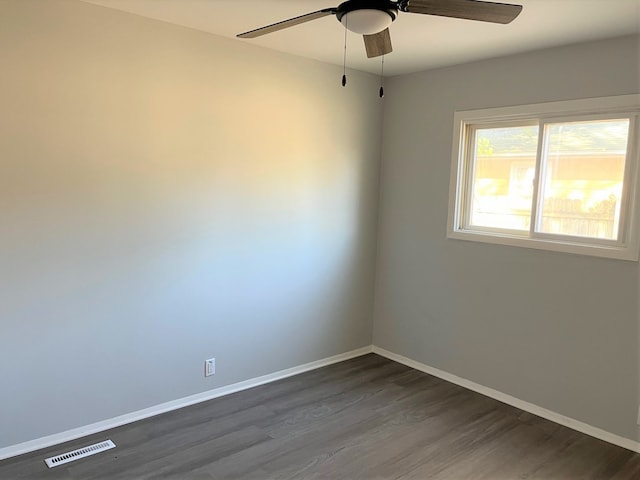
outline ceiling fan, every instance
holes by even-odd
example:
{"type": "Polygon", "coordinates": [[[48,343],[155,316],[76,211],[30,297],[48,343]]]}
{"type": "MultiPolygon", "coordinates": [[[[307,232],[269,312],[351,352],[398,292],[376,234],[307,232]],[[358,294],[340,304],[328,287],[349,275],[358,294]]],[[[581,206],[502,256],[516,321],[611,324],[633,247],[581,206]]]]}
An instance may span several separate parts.
{"type": "Polygon", "coordinates": [[[520,5],[473,0],[347,0],[336,7],[326,8],[282,21],[236,35],[240,38],[254,38],[327,16],[334,15],[349,30],[363,36],[368,59],[393,52],[388,28],[397,17],[399,12],[416,13],[504,24],[510,23],[519,15],[522,9],[520,5]]]}

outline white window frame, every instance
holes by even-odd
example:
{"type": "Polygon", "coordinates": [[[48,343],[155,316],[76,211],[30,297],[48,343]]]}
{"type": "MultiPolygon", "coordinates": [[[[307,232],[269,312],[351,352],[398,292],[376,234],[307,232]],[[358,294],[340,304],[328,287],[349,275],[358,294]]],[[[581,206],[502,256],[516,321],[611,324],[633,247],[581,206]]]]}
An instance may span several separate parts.
{"type": "Polygon", "coordinates": [[[640,94],[605,97],[455,112],[454,124],[447,238],[562,252],[634,261],[639,260],[640,248],[640,190],[639,186],[640,162],[640,94]],[[630,119],[630,126],[619,223],[619,237],[617,241],[603,239],[542,233],[536,230],[536,223],[542,212],[539,199],[542,155],[544,132],[540,129],[537,154],[530,231],[519,231],[470,226],[468,220],[470,204],[471,183],[475,161],[472,155],[467,155],[471,150],[472,137],[469,133],[473,128],[486,127],[537,124],[542,126],[546,123],[590,120],[616,117],[630,119]]]}

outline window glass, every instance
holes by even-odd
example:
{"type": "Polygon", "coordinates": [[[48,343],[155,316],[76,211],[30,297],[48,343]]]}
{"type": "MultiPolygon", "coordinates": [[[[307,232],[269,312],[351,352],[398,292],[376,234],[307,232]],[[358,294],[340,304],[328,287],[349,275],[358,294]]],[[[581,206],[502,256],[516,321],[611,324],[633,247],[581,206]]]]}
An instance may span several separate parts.
{"type": "Polygon", "coordinates": [[[611,119],[605,120],[547,124],[545,130],[545,146],[543,154],[544,181],[542,185],[541,208],[538,230],[544,233],[617,240],[618,236],[629,127],[629,119],[611,119]]]}
{"type": "Polygon", "coordinates": [[[476,128],[473,148],[475,160],[470,211],[470,225],[502,229],[529,231],[530,225],[538,135],[538,125],[490,128],[476,128]]]}

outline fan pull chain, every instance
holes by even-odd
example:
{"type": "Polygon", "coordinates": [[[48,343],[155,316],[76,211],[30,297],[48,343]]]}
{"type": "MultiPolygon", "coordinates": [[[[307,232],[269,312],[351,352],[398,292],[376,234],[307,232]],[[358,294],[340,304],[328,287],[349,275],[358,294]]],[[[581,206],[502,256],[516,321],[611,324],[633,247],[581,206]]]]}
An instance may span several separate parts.
{"type": "Polygon", "coordinates": [[[384,65],[385,55],[382,55],[381,75],[380,80],[380,84],[381,84],[379,92],[379,97],[382,98],[384,97],[384,65]]]}
{"type": "Polygon", "coordinates": [[[347,35],[348,15],[345,19],[344,40],[344,46],[343,63],[343,67],[342,86],[345,87],[347,83],[346,70],[346,66],[347,44],[347,35]]]}

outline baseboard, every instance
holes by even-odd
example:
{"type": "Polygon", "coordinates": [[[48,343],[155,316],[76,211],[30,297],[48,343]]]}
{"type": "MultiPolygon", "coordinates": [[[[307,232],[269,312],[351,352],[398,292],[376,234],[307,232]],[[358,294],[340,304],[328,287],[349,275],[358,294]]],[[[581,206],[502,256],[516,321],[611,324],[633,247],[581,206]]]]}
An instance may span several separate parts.
{"type": "Polygon", "coordinates": [[[372,346],[367,346],[362,348],[262,376],[171,401],[95,423],[0,449],[0,460],[24,454],[93,434],[157,415],[248,389],[336,363],[367,354],[373,351],[372,346]]]}
{"type": "Polygon", "coordinates": [[[623,437],[536,405],[501,392],[419,362],[376,346],[372,346],[372,352],[389,359],[463,387],[551,421],[596,438],[632,451],[640,453],[640,442],[623,437]]]}

